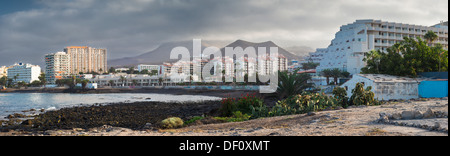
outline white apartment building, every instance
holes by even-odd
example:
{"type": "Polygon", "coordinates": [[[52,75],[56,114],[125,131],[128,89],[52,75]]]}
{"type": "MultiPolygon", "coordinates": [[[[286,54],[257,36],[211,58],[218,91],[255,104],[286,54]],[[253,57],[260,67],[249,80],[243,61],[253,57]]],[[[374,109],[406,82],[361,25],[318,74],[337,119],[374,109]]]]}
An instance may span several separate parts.
{"type": "Polygon", "coordinates": [[[323,55],[320,59],[320,65],[317,69],[317,73],[325,69],[332,69],[337,68],[348,72],[352,74],[359,74],[362,68],[366,66],[363,60],[364,54],[372,50],[378,50],[385,51],[396,43],[403,41],[403,37],[411,37],[415,38],[417,37],[424,38],[424,36],[429,30],[434,32],[440,37],[434,43],[440,43],[446,49],[448,49],[448,22],[439,24],[432,26],[424,26],[409,24],[387,22],[379,20],[358,20],[355,22],[341,27],[339,32],[336,33],[335,38],[332,40],[330,45],[326,49],[319,49],[313,54],[323,55]]]}
{"type": "Polygon", "coordinates": [[[46,66],[45,71],[47,83],[52,84],[54,84],[58,79],[62,79],[65,77],[70,75],[69,70],[69,56],[67,53],[63,52],[56,52],[58,53],[47,54],[45,57],[46,66]]]}
{"type": "Polygon", "coordinates": [[[147,70],[150,74],[153,71],[157,71],[158,75],[159,75],[163,74],[164,66],[162,65],[149,65],[141,64],[137,66],[139,72],[141,72],[145,70],[147,70]]]}
{"type": "Polygon", "coordinates": [[[41,73],[41,69],[40,66],[36,65],[27,64],[21,63],[17,63],[8,69],[8,74],[11,79],[13,79],[14,84],[15,83],[20,82],[24,81],[22,82],[30,83],[34,81],[39,80],[39,77],[41,73]]]}

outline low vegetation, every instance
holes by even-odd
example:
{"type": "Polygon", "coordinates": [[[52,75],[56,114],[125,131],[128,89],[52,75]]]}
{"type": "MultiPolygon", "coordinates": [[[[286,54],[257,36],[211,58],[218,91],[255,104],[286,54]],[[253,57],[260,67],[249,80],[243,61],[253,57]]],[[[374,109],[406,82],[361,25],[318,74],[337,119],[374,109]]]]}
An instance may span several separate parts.
{"type": "Polygon", "coordinates": [[[166,129],[170,129],[179,128],[183,126],[184,124],[183,120],[181,118],[175,117],[171,117],[166,119],[161,122],[161,127],[166,129]]]}
{"type": "Polygon", "coordinates": [[[270,108],[263,104],[263,100],[253,95],[248,95],[244,96],[239,99],[233,98],[226,98],[222,100],[222,104],[221,111],[223,116],[227,117],[232,116],[245,119],[245,118],[254,119],[258,118],[279,116],[299,114],[322,111],[327,110],[331,110],[353,106],[368,105],[366,106],[375,105],[380,105],[382,102],[374,98],[374,94],[371,90],[371,86],[364,89],[364,84],[358,83],[352,93],[352,97],[348,97],[345,89],[338,87],[332,91],[334,96],[328,96],[323,93],[310,93],[306,92],[292,96],[278,102],[274,107],[270,108]],[[244,114],[237,116],[236,112],[244,114]]]}

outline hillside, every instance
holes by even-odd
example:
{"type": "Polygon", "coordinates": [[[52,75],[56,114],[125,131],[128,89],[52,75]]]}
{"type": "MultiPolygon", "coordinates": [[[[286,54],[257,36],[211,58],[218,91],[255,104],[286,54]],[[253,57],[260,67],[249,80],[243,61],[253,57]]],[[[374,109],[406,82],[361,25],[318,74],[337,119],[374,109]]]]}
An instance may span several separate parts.
{"type": "MultiPolygon", "coordinates": [[[[108,65],[111,67],[134,66],[141,64],[161,64],[165,62],[174,62],[178,60],[170,60],[170,53],[173,48],[181,46],[182,47],[186,47],[190,52],[192,57],[192,52],[193,46],[192,41],[182,41],[180,42],[171,42],[163,44],[154,50],[135,57],[129,57],[118,59],[108,61],[108,65]]],[[[293,53],[289,52],[283,48],[280,47],[271,41],[259,43],[255,43],[242,40],[238,40],[228,45],[223,47],[223,42],[202,41],[202,51],[207,47],[212,46],[218,47],[222,49],[222,53],[224,51],[224,47],[244,47],[242,48],[253,47],[257,48],[260,47],[279,47],[279,54],[282,54],[290,60],[295,59],[300,59],[300,56],[294,55],[293,53]]]]}

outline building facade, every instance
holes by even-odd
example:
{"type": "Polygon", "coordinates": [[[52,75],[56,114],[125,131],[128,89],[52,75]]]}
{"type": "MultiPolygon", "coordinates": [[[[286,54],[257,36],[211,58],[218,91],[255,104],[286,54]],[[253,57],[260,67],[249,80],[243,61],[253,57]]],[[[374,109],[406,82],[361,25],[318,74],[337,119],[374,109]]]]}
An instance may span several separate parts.
{"type": "Polygon", "coordinates": [[[39,77],[41,73],[41,69],[40,66],[36,65],[27,64],[21,63],[17,63],[8,69],[8,74],[11,79],[13,79],[13,83],[22,82],[31,83],[31,82],[39,80],[39,77]]]}
{"type": "Polygon", "coordinates": [[[90,73],[94,72],[98,73],[102,73],[107,71],[107,50],[105,49],[99,49],[90,47],[70,46],[72,47],[67,47],[63,50],[69,55],[69,74],[90,73]]]}
{"type": "Polygon", "coordinates": [[[320,65],[317,69],[319,72],[325,69],[332,69],[337,68],[352,74],[359,74],[362,68],[366,66],[363,60],[365,53],[374,50],[386,51],[390,47],[397,43],[403,41],[404,37],[410,37],[414,38],[418,37],[423,38],[428,31],[433,31],[438,35],[438,39],[433,43],[435,44],[439,43],[446,49],[448,49],[448,22],[439,24],[432,26],[424,26],[408,24],[388,22],[377,20],[358,20],[355,22],[341,27],[339,32],[336,33],[335,38],[332,40],[330,45],[325,49],[318,49],[315,55],[322,55],[322,57],[316,60],[320,60],[320,65]]]}
{"type": "Polygon", "coordinates": [[[58,53],[48,54],[45,57],[46,66],[45,71],[47,83],[52,84],[54,84],[58,79],[62,79],[67,76],[70,75],[69,70],[70,66],[69,65],[69,56],[67,53],[63,52],[56,52],[58,53]]]}
{"type": "Polygon", "coordinates": [[[9,67],[4,66],[0,66],[0,78],[3,77],[7,77],[8,76],[7,71],[9,68],[9,67]]]}
{"type": "Polygon", "coordinates": [[[141,72],[145,70],[147,70],[150,74],[153,71],[159,71],[157,72],[159,76],[161,73],[162,75],[163,67],[162,65],[147,65],[141,64],[137,66],[139,72],[141,72]]]}

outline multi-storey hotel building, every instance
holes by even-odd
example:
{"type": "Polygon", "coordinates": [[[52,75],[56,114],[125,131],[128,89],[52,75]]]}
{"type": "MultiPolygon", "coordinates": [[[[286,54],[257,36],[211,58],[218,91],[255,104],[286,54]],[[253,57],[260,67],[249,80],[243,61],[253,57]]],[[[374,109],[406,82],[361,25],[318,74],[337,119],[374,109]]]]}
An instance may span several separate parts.
{"type": "Polygon", "coordinates": [[[100,49],[89,47],[87,47],[71,46],[64,49],[64,53],[65,51],[69,56],[69,74],[88,73],[94,72],[101,73],[107,71],[107,50],[105,49],[100,49]]]}
{"type": "Polygon", "coordinates": [[[64,78],[66,76],[70,75],[69,70],[69,56],[67,53],[63,52],[56,52],[58,53],[48,54],[45,57],[46,67],[45,71],[46,77],[47,82],[51,84],[55,83],[56,80],[64,78]]]}
{"type": "Polygon", "coordinates": [[[41,69],[40,66],[36,65],[27,64],[21,63],[17,63],[10,68],[9,68],[7,72],[8,72],[9,78],[13,79],[13,83],[22,82],[30,83],[34,81],[39,80],[39,77],[41,73],[41,69]]]}
{"type": "Polygon", "coordinates": [[[107,71],[107,49],[98,49],[90,47],[84,47],[72,46],[64,49],[64,52],[59,52],[45,55],[46,69],[45,68],[46,76],[46,80],[51,84],[55,83],[56,80],[72,75],[77,75],[81,73],[90,73],[94,72],[98,73],[102,73],[107,71]]]}
{"type": "Polygon", "coordinates": [[[320,65],[317,69],[319,72],[325,69],[332,69],[337,68],[351,73],[352,74],[358,74],[365,65],[363,60],[364,54],[372,50],[378,50],[385,51],[396,43],[403,41],[403,37],[410,37],[414,38],[418,37],[423,38],[428,31],[433,31],[438,35],[438,39],[433,44],[439,43],[446,49],[448,49],[448,22],[442,23],[432,26],[425,26],[388,22],[377,20],[358,20],[355,22],[341,27],[339,32],[337,32],[330,45],[325,49],[320,49],[313,55],[317,54],[323,58],[315,58],[320,60],[320,65]]]}

